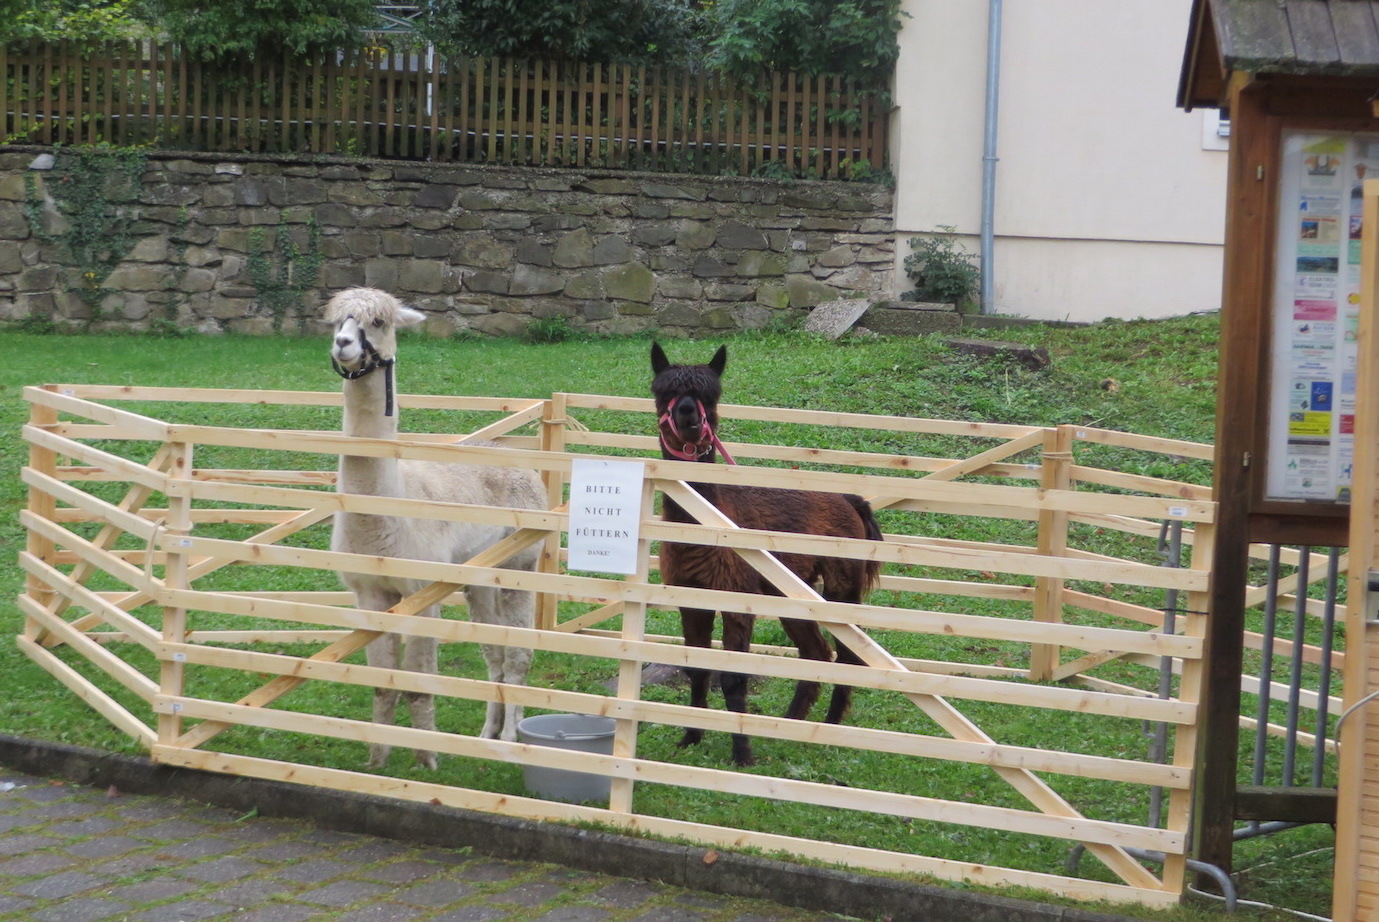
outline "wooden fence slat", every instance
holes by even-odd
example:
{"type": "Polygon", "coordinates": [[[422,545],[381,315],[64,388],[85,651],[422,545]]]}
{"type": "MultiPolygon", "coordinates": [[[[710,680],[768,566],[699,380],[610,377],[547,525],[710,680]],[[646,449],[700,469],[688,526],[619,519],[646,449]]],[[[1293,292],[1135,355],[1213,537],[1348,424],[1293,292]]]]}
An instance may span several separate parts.
{"type": "Polygon", "coordinates": [[[242,82],[236,87],[233,96],[225,95],[223,89],[217,89],[217,95],[222,97],[227,113],[224,136],[221,149],[229,151],[246,151],[256,149],[251,146],[251,138],[258,136],[257,128],[250,130],[251,112],[257,113],[255,97],[257,93],[258,67],[256,63],[251,70],[251,82],[247,86],[242,82]]]}
{"type": "Polygon", "coordinates": [[[70,43],[63,56],[62,91],[67,99],[59,102],[64,114],[64,119],[70,127],[65,130],[64,135],[74,144],[82,144],[86,139],[87,126],[90,114],[89,106],[91,101],[89,79],[83,58],[70,43]]]}
{"type": "Polygon", "coordinates": [[[190,104],[194,142],[206,150],[220,150],[224,148],[223,137],[225,130],[221,117],[226,103],[218,87],[211,95],[206,93],[205,69],[199,56],[189,56],[190,78],[192,86],[190,104]]]}
{"type": "Polygon", "coordinates": [[[371,132],[364,120],[364,101],[371,97],[372,88],[368,82],[368,59],[372,51],[366,47],[358,48],[350,58],[350,86],[349,99],[353,102],[354,118],[354,136],[360,140],[356,153],[367,153],[371,151],[370,140],[371,132]]]}
{"type": "Polygon", "coordinates": [[[16,128],[19,107],[17,97],[21,82],[16,72],[12,72],[7,47],[4,43],[0,43],[0,82],[0,118],[0,132],[5,137],[11,137],[19,134],[16,128]],[[15,117],[11,119],[11,112],[15,117]]]}
{"type": "Polygon", "coordinates": [[[484,135],[487,123],[483,117],[484,93],[484,66],[483,59],[472,59],[466,58],[463,71],[464,81],[462,88],[462,113],[466,138],[462,149],[465,160],[480,162],[483,158],[484,142],[484,135]]]}
{"type": "Polygon", "coordinates": [[[635,111],[632,93],[632,68],[630,64],[624,64],[620,66],[622,73],[622,80],[620,100],[620,124],[621,154],[618,165],[625,167],[631,167],[633,163],[635,141],[633,136],[635,111]]]}
{"type": "Polygon", "coordinates": [[[305,122],[304,139],[307,150],[316,153],[324,152],[326,112],[330,112],[327,100],[322,56],[319,54],[310,61],[310,80],[306,78],[305,66],[303,70],[303,82],[301,116],[305,122]]]}
{"type": "Polygon", "coordinates": [[[698,120],[694,118],[692,96],[692,75],[684,71],[674,71],[674,78],[680,83],[680,102],[675,124],[675,134],[673,147],[671,169],[678,172],[690,172],[699,168],[694,157],[695,148],[692,143],[693,124],[698,120]]]}
{"type": "Polygon", "coordinates": [[[738,114],[739,174],[743,176],[750,175],[751,150],[752,142],[752,121],[751,117],[752,99],[745,84],[737,83],[733,95],[738,114]]]}
{"type": "Polygon", "coordinates": [[[162,59],[163,63],[160,73],[160,78],[162,93],[161,116],[161,127],[160,136],[175,136],[176,132],[173,116],[173,98],[175,90],[173,77],[175,60],[174,46],[169,45],[164,48],[162,59]]]}
{"type": "Polygon", "coordinates": [[[798,109],[801,103],[796,94],[799,88],[797,75],[793,70],[782,76],[786,83],[784,118],[783,157],[792,176],[802,173],[807,163],[807,151],[801,156],[797,158],[794,152],[796,148],[796,123],[799,118],[798,109]]]}
{"type": "Polygon", "coordinates": [[[41,81],[35,89],[35,99],[41,100],[41,108],[36,107],[35,111],[40,113],[43,142],[47,144],[52,144],[54,139],[54,127],[55,115],[52,102],[53,47],[50,43],[44,46],[43,64],[41,72],[41,81]]]}
{"type": "MultiPolygon", "coordinates": [[[[444,92],[438,95],[438,105],[444,109],[443,128],[443,142],[438,156],[441,161],[446,162],[464,158],[463,137],[457,137],[457,130],[463,132],[463,84],[458,80],[456,71],[460,68],[462,59],[444,58],[437,56],[438,65],[444,68],[444,92]],[[460,121],[457,123],[457,108],[460,121]]],[[[467,76],[461,75],[463,79],[467,81],[467,76]]]]}
{"type": "Polygon", "coordinates": [[[80,104],[76,88],[72,87],[73,92],[69,97],[69,87],[72,77],[70,51],[69,43],[64,39],[59,43],[56,73],[50,77],[50,85],[55,78],[57,85],[56,91],[57,95],[53,118],[56,123],[56,138],[63,143],[80,142],[79,128],[80,124],[79,118],[80,104]]]}
{"type": "Polygon", "coordinates": [[[31,58],[21,67],[25,79],[22,93],[23,101],[23,124],[18,128],[24,132],[27,141],[41,136],[42,127],[39,114],[38,73],[40,63],[37,58],[31,58]]]}
{"type": "Polygon", "coordinates": [[[515,75],[516,61],[510,57],[502,60],[502,85],[500,104],[501,119],[495,113],[495,124],[501,128],[502,144],[498,160],[502,162],[514,163],[514,141],[515,75]]]}
{"type": "MultiPolygon", "coordinates": [[[[841,118],[830,118],[831,124],[831,164],[826,178],[839,179],[841,157],[840,148],[841,118]]],[[[840,77],[836,75],[831,75],[830,82],[829,104],[835,112],[842,108],[842,103],[840,85],[840,77]]]]}
{"type": "Polygon", "coordinates": [[[398,100],[396,114],[397,136],[397,146],[394,154],[403,158],[410,158],[412,154],[411,142],[414,122],[413,111],[413,82],[412,77],[414,70],[412,66],[413,54],[401,51],[393,54],[392,59],[394,67],[390,79],[397,87],[398,100]]]}
{"type": "Polygon", "coordinates": [[[604,82],[603,63],[597,62],[592,66],[593,84],[591,97],[590,136],[588,162],[602,167],[607,165],[605,131],[603,126],[604,116],[604,94],[609,90],[604,82]]]}
{"type": "Polygon", "coordinates": [[[523,94],[529,99],[525,116],[527,126],[527,165],[545,166],[550,164],[551,127],[552,117],[549,104],[553,62],[542,59],[530,59],[525,63],[528,70],[529,89],[523,94]]]}
{"type": "Polygon", "coordinates": [[[401,84],[403,91],[399,121],[402,137],[402,156],[407,159],[423,157],[425,148],[423,141],[425,100],[424,93],[424,65],[419,52],[413,51],[402,54],[404,70],[401,84]]]}
{"type": "Polygon", "coordinates": [[[565,132],[563,141],[557,148],[560,165],[572,167],[589,164],[591,156],[590,149],[597,150],[598,125],[590,121],[592,109],[597,106],[590,76],[590,66],[578,61],[562,63],[562,80],[554,90],[553,102],[561,111],[565,132]]]}
{"type": "Polygon", "coordinates": [[[492,163],[497,162],[498,152],[498,127],[500,114],[499,100],[500,62],[497,56],[487,59],[486,66],[488,70],[487,109],[484,111],[482,104],[477,107],[480,111],[477,116],[479,123],[484,126],[483,130],[487,140],[485,162],[492,163]]]}

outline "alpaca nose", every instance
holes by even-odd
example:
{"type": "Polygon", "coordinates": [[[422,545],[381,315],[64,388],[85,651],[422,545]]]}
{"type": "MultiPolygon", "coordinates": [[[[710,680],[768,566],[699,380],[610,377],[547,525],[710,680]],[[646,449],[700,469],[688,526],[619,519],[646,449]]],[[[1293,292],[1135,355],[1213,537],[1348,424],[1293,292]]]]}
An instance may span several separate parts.
{"type": "Polygon", "coordinates": [[[697,404],[692,398],[685,397],[678,401],[674,409],[674,415],[678,426],[684,429],[697,430],[701,424],[697,404]]]}
{"type": "Polygon", "coordinates": [[[338,348],[343,348],[350,345],[353,341],[352,337],[344,334],[338,334],[333,341],[338,348]]]}

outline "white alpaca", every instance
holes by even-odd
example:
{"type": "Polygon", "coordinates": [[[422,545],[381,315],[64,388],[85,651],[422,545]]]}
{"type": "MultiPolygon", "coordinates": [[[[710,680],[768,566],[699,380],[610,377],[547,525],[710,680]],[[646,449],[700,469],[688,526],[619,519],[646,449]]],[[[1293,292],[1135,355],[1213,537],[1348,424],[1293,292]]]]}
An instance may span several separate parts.
{"type": "MultiPolygon", "coordinates": [[[[418,323],[425,315],[400,304],[393,296],[375,289],[359,288],[339,292],[327,303],[325,319],[334,324],[332,364],[344,379],[343,433],[350,437],[394,440],[399,430],[392,383],[397,328],[418,323]]],[[[545,489],[535,472],[516,469],[341,455],[337,490],[341,492],[505,507],[544,508],[545,489]]],[[[478,524],[343,512],[336,515],[331,547],[339,552],[430,561],[463,562],[508,535],[511,529],[478,524]]],[[[534,626],[534,598],[531,592],[470,586],[466,593],[471,619],[481,622],[524,627],[534,626]]],[[[414,636],[404,644],[400,635],[388,634],[374,641],[365,651],[369,665],[435,674],[437,670],[437,640],[414,636]]],[[[342,581],[354,592],[360,610],[384,611],[425,584],[420,580],[341,572],[342,581]]],[[[432,695],[376,688],[373,713],[375,723],[393,724],[400,693],[406,701],[414,728],[435,730],[435,705],[432,695]]],[[[489,681],[524,685],[532,656],[530,649],[484,645],[489,681]]],[[[481,736],[514,740],[522,707],[489,701],[481,736]]],[[[533,569],[540,551],[533,547],[508,560],[504,566],[533,569]]],[[[368,765],[377,768],[387,761],[391,746],[371,744],[368,765]]],[[[417,762],[431,769],[436,765],[436,753],[417,750],[417,762]]],[[[440,616],[438,603],[420,613],[425,616],[440,616]]]]}

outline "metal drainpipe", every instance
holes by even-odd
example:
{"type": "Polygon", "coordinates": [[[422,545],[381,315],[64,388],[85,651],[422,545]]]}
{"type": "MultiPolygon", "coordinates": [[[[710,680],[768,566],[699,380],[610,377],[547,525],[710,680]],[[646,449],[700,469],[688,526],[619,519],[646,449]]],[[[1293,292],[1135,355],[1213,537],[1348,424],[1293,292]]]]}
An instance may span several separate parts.
{"type": "Polygon", "coordinates": [[[996,157],[1002,13],[1002,0],[989,0],[989,12],[987,54],[987,69],[980,236],[980,313],[988,314],[994,313],[994,280],[993,261],[994,239],[994,202],[997,156],[996,157]]]}

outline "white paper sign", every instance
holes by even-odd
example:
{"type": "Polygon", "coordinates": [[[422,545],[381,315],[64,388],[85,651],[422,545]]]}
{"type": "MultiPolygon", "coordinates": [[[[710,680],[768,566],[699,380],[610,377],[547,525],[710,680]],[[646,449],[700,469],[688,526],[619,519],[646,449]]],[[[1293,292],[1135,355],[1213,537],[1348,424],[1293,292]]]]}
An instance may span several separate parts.
{"type": "Polygon", "coordinates": [[[632,574],[638,570],[638,539],[645,468],[643,462],[587,459],[575,459],[572,464],[568,542],[569,568],[607,573],[632,574]]]}

